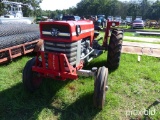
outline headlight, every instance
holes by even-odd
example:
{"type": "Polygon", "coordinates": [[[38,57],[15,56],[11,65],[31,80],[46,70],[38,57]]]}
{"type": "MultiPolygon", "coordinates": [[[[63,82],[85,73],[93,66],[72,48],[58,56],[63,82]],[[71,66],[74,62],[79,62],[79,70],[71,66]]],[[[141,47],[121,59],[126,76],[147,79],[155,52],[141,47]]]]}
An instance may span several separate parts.
{"type": "Polygon", "coordinates": [[[117,24],[113,23],[112,22],[112,26],[115,26],[117,24]]]}
{"type": "Polygon", "coordinates": [[[81,28],[80,25],[76,25],[76,35],[79,36],[81,32],[81,28]]]}

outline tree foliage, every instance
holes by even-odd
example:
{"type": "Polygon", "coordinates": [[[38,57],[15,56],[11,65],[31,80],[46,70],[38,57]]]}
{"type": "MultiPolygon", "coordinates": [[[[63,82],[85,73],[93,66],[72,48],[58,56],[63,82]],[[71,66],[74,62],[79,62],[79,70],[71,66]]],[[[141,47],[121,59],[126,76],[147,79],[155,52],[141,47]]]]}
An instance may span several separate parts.
{"type": "MultiPolygon", "coordinates": [[[[47,16],[50,18],[57,18],[62,14],[70,14],[82,16],[87,16],[94,15],[103,14],[107,17],[108,16],[120,16],[123,18],[125,18],[127,16],[133,16],[133,20],[136,16],[142,16],[144,20],[145,19],[154,19],[158,20],[160,17],[160,0],[130,0],[129,2],[125,1],[115,0],[82,0],[78,3],[77,3],[76,7],[71,7],[67,9],[62,10],[58,10],[52,11],[50,10],[42,11],[39,5],[42,1],[43,0],[10,0],[12,1],[21,2],[25,4],[31,4],[33,8],[34,9],[29,9],[29,7],[25,6],[23,6],[23,12],[24,16],[47,16]]],[[[5,13],[4,6],[1,2],[0,4],[0,15],[4,14],[5,13]]]]}
{"type": "Polygon", "coordinates": [[[125,1],[115,0],[81,0],[76,6],[65,10],[46,11],[43,11],[43,15],[44,13],[48,15],[50,16],[48,17],[55,18],[57,15],[62,14],[72,14],[82,16],[87,16],[94,15],[103,14],[107,17],[108,16],[120,16],[123,18],[125,18],[127,16],[133,16],[133,20],[136,16],[142,16],[144,20],[145,19],[157,19],[157,21],[160,17],[160,1],[158,0],[130,0],[129,2],[125,1]]]}
{"type": "Polygon", "coordinates": [[[5,13],[4,6],[1,2],[0,5],[0,16],[5,13]]]}

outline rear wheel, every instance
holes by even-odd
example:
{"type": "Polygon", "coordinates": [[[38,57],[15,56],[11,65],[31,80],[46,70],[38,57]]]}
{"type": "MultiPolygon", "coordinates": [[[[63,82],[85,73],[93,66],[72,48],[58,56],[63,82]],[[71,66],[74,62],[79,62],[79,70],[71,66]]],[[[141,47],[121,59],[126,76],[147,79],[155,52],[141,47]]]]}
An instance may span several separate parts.
{"type": "Polygon", "coordinates": [[[36,58],[32,58],[32,59],[28,61],[24,68],[23,73],[23,78],[22,76],[24,86],[27,91],[32,92],[36,90],[40,85],[42,81],[42,79],[40,75],[41,74],[36,73],[38,72],[33,72],[32,70],[32,66],[34,66],[36,61],[36,58]]]}
{"type": "Polygon", "coordinates": [[[115,29],[113,30],[112,31],[109,44],[108,49],[107,65],[108,68],[113,70],[118,68],[119,67],[121,52],[122,46],[123,34],[124,33],[120,30],[115,29]]]}
{"type": "Polygon", "coordinates": [[[103,66],[104,67],[100,67],[97,73],[97,74],[94,86],[94,91],[93,102],[95,107],[102,109],[104,105],[105,101],[106,94],[106,90],[108,90],[108,69],[103,66]]]}

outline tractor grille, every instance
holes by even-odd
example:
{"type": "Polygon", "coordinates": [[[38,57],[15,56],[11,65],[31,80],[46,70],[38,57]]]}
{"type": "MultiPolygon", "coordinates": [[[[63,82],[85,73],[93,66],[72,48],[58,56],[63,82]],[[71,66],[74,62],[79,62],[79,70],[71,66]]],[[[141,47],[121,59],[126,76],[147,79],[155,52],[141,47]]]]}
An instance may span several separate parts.
{"type": "Polygon", "coordinates": [[[47,38],[45,37],[49,38],[53,38],[58,39],[58,38],[63,39],[70,39],[71,34],[70,36],[70,30],[69,26],[65,25],[60,25],[48,24],[50,25],[46,24],[41,26],[42,30],[42,39],[43,37],[47,38]]]}
{"type": "MultiPolygon", "coordinates": [[[[44,41],[44,51],[49,52],[61,53],[66,54],[67,57],[69,62],[71,65],[75,65],[76,64],[77,52],[77,48],[78,42],[68,43],[61,43],[46,41],[44,41]]],[[[47,59],[47,54],[46,56],[46,61],[47,59]]]]}

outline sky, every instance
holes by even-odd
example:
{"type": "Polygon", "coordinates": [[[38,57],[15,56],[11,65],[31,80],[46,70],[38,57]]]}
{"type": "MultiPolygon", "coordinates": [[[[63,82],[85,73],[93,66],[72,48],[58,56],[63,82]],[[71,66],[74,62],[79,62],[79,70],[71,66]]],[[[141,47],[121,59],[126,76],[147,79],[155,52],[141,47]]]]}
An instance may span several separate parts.
{"type": "Polygon", "coordinates": [[[60,9],[58,10],[68,9],[70,7],[74,6],[75,7],[77,3],[78,3],[82,0],[43,0],[41,4],[40,5],[41,9],[44,10],[53,10],[60,9]]]}
{"type": "MultiPolygon", "coordinates": [[[[74,6],[75,7],[77,3],[78,3],[82,0],[43,0],[41,4],[40,5],[41,9],[44,10],[53,10],[60,9],[58,10],[68,9],[70,7],[74,6]]],[[[128,0],[119,0],[122,1],[130,1],[128,0]]]]}

